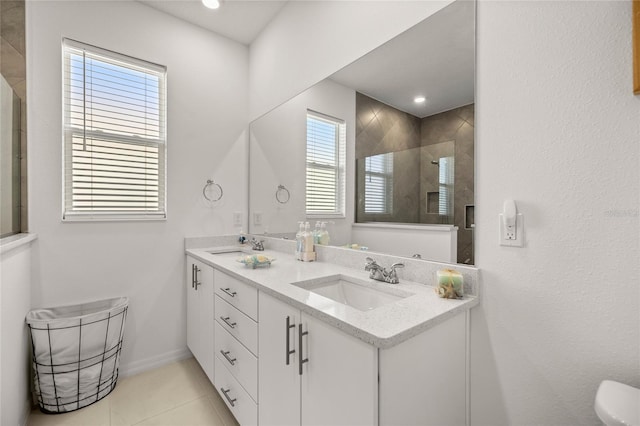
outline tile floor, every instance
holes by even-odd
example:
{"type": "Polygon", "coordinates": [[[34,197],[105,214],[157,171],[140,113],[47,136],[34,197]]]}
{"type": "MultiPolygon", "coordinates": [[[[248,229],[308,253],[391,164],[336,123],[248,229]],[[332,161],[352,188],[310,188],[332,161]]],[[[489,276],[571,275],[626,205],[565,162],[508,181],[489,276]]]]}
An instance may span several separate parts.
{"type": "Polygon", "coordinates": [[[238,426],[238,424],[194,358],[189,358],[160,368],[129,377],[118,379],[118,384],[112,393],[97,403],[74,412],[47,416],[36,409],[32,411],[28,420],[28,426],[52,426],[56,425],[83,426],[124,426],[135,425],[182,426],[193,425],[222,426],[238,426]]]}

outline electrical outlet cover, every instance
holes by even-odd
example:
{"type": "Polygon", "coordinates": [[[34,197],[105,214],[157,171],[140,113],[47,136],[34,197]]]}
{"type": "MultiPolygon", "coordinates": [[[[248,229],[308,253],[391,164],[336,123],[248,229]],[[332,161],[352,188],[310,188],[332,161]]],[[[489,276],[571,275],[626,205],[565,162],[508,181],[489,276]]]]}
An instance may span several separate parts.
{"type": "Polygon", "coordinates": [[[524,219],[522,213],[518,213],[516,216],[516,234],[515,239],[510,238],[510,234],[506,232],[503,219],[503,214],[499,214],[499,245],[503,246],[518,247],[524,247],[524,219]]]}

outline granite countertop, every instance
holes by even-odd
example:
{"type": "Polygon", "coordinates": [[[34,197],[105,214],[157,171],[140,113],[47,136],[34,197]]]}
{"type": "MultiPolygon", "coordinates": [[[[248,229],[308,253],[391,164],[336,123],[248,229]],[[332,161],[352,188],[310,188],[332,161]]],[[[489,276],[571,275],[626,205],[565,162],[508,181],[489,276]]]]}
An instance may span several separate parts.
{"type": "Polygon", "coordinates": [[[312,262],[296,261],[293,254],[270,250],[259,252],[251,251],[247,246],[228,246],[224,247],[194,248],[185,250],[187,254],[209,265],[293,306],[310,315],[326,322],[345,332],[379,348],[390,348],[460,313],[467,311],[479,303],[478,297],[466,296],[462,299],[455,300],[439,298],[434,291],[434,287],[401,279],[399,284],[394,285],[371,280],[364,268],[349,268],[331,263],[318,261],[312,262]],[[311,292],[291,283],[304,282],[308,285],[329,275],[342,275],[381,289],[388,293],[409,296],[368,311],[361,311],[311,292]],[[209,251],[242,250],[252,254],[263,254],[277,259],[268,267],[252,269],[237,261],[243,253],[227,253],[213,254],[209,251]]]}

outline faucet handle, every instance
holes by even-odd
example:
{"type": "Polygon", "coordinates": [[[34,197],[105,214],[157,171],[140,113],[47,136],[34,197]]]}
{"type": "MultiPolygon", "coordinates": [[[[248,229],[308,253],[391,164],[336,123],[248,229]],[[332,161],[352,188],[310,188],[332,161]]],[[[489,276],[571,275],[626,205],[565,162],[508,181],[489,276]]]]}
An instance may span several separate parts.
{"type": "Polygon", "coordinates": [[[397,284],[399,281],[396,271],[397,268],[402,268],[404,267],[404,263],[399,262],[391,265],[390,270],[385,281],[391,284],[397,284]]]}

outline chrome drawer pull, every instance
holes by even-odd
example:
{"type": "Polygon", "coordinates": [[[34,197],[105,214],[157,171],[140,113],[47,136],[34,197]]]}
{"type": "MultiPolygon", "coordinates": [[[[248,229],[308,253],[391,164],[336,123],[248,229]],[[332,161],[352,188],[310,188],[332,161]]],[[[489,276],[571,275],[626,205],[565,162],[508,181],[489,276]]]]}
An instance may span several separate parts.
{"type": "Polygon", "coordinates": [[[236,358],[231,359],[228,355],[230,354],[230,351],[228,351],[220,350],[220,352],[231,365],[235,365],[236,358]]]}
{"type": "Polygon", "coordinates": [[[229,397],[228,393],[229,393],[231,389],[229,389],[225,390],[222,386],[220,389],[232,407],[235,407],[236,398],[232,399],[229,397]]]}
{"type": "Polygon", "coordinates": [[[201,269],[197,268],[197,265],[195,268],[195,289],[197,290],[199,285],[203,285],[202,284],[201,282],[198,282],[198,273],[201,272],[201,269]]]}
{"type": "Polygon", "coordinates": [[[222,288],[221,290],[225,293],[229,295],[231,297],[236,297],[234,296],[238,293],[234,291],[232,291],[231,293],[230,288],[222,288]]]}
{"type": "Polygon", "coordinates": [[[220,319],[231,328],[235,328],[236,324],[235,322],[231,323],[229,321],[230,317],[227,316],[227,317],[220,316],[220,319]]]}
{"type": "Polygon", "coordinates": [[[309,361],[308,357],[303,359],[303,353],[302,355],[303,348],[303,344],[302,340],[303,336],[309,335],[308,331],[303,332],[302,328],[302,324],[298,324],[299,352],[299,375],[303,375],[303,364],[308,362],[309,361]]]}
{"type": "Polygon", "coordinates": [[[286,331],[285,329],[286,335],[286,365],[290,365],[290,355],[294,353],[295,353],[295,349],[291,350],[290,347],[290,330],[291,328],[295,328],[295,324],[291,324],[291,321],[289,316],[287,316],[286,319],[286,331]]]}

